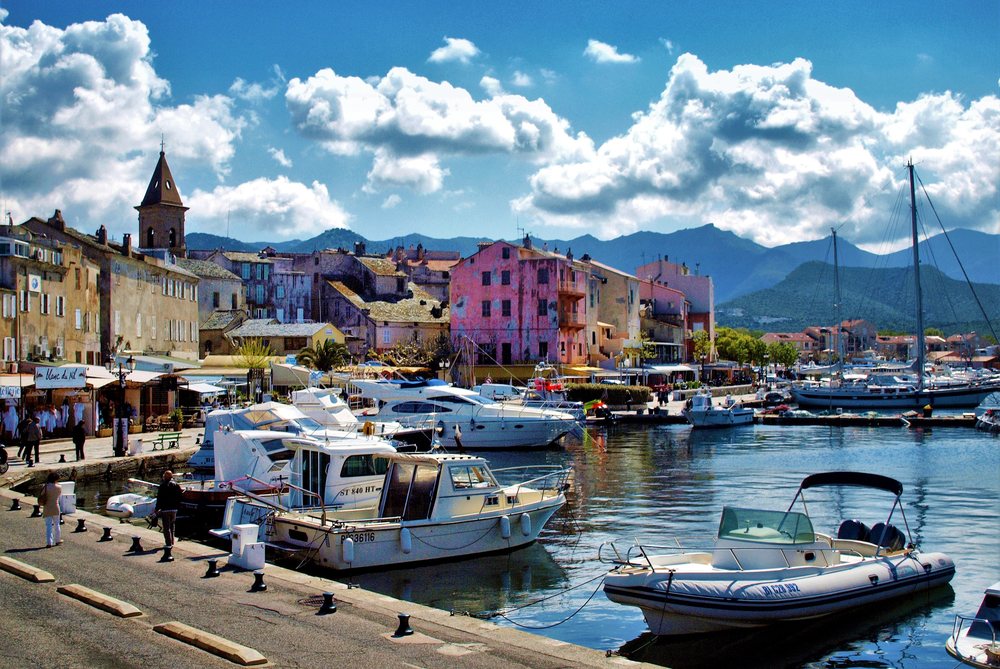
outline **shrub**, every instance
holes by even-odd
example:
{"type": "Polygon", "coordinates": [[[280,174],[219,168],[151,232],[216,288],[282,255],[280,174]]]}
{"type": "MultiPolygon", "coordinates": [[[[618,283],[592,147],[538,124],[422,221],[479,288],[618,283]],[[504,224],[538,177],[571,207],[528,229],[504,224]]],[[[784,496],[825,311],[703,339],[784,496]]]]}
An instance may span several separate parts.
{"type": "Polygon", "coordinates": [[[567,384],[567,400],[586,402],[593,400],[601,399],[610,405],[623,406],[628,404],[630,400],[633,405],[648,403],[653,397],[652,389],[646,386],[631,386],[612,384],[586,383],[588,384],[567,384]]]}

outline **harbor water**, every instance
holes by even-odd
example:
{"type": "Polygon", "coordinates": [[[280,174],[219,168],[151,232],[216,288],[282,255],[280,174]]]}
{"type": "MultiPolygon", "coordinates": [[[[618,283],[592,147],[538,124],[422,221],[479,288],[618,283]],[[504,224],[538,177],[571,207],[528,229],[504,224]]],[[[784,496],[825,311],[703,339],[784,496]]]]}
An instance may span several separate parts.
{"type": "MultiPolygon", "coordinates": [[[[943,648],[956,613],[972,614],[978,606],[985,587],[1000,578],[1000,438],[966,428],[939,428],[927,431],[885,427],[755,426],[715,431],[693,431],[685,425],[589,427],[583,439],[571,439],[564,449],[535,452],[486,452],[494,469],[534,464],[571,464],[575,472],[568,505],[551,520],[536,544],[510,554],[347,576],[340,579],[390,596],[521,628],[549,637],[671,667],[892,667],[909,669],[955,666],[943,648]],[[694,549],[710,546],[724,505],[785,509],[805,475],[834,469],[880,473],[902,481],[905,516],[915,541],[924,549],[944,551],[955,560],[957,572],[952,585],[908,599],[877,605],[843,615],[761,629],[657,640],[649,634],[640,610],[608,602],[601,589],[603,576],[611,566],[597,561],[600,546],[609,540],[626,549],[635,539],[673,551],[678,545],[694,549]]],[[[835,534],[840,519],[857,518],[869,525],[885,520],[893,501],[890,493],[856,488],[810,489],[807,500],[817,531],[835,534]]],[[[892,523],[904,528],[898,510],[892,523]]]]}

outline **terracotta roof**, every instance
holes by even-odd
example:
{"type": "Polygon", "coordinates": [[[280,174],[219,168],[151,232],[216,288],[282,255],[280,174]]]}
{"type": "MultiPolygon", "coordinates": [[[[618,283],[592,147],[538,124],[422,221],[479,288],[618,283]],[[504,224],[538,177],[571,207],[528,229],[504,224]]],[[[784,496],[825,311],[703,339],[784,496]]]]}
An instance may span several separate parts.
{"type": "Polygon", "coordinates": [[[401,272],[396,269],[396,263],[386,258],[364,256],[356,259],[375,274],[383,276],[405,276],[405,273],[401,272]]]}
{"type": "Polygon", "coordinates": [[[226,251],[221,254],[227,259],[234,262],[253,262],[258,263],[273,264],[273,260],[267,257],[261,257],[258,253],[242,252],[232,252],[226,251]]]}
{"type": "Polygon", "coordinates": [[[413,297],[400,300],[396,302],[374,301],[366,301],[358,294],[341,282],[329,280],[326,282],[359,309],[368,310],[368,318],[374,321],[392,322],[431,323],[437,323],[446,324],[450,322],[449,308],[441,308],[440,302],[432,297],[425,291],[417,286],[411,286],[413,293],[413,297]],[[434,308],[441,309],[441,315],[436,317],[431,313],[434,308]]]}
{"type": "Polygon", "coordinates": [[[143,199],[139,207],[162,204],[183,207],[179,192],[171,173],[164,154],[162,150],[159,155],[159,159],[155,168],[143,199]]]}
{"type": "Polygon", "coordinates": [[[199,277],[214,279],[224,279],[241,281],[241,278],[217,264],[209,261],[186,258],[177,258],[176,262],[178,266],[194,274],[199,277]]]}

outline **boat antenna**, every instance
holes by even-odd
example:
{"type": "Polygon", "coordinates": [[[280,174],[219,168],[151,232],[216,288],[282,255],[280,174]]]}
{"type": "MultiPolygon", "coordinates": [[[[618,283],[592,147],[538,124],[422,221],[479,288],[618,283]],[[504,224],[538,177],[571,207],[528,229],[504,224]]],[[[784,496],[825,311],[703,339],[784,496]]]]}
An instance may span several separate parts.
{"type": "Polygon", "coordinates": [[[831,228],[832,237],[834,268],[834,303],[836,323],[834,335],[835,337],[834,347],[838,357],[835,369],[841,369],[843,364],[843,356],[841,330],[842,326],[842,304],[841,289],[839,275],[839,266],[836,228],[831,228]]]}
{"type": "Polygon", "coordinates": [[[914,166],[911,158],[907,165],[911,206],[911,227],[915,288],[916,316],[916,336],[917,388],[918,392],[923,392],[923,380],[925,360],[925,340],[923,322],[918,235],[914,177],[914,166]]]}

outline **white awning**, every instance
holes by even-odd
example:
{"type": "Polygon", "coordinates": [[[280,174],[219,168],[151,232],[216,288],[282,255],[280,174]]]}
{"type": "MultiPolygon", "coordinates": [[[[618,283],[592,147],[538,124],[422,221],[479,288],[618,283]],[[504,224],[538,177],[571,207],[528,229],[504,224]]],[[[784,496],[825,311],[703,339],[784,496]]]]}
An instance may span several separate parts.
{"type": "Polygon", "coordinates": [[[180,386],[180,390],[186,390],[198,393],[200,395],[213,395],[224,394],[228,391],[224,388],[210,384],[204,383],[192,383],[186,386],[180,386]]]}
{"type": "Polygon", "coordinates": [[[674,365],[652,365],[647,368],[650,372],[666,374],[681,372],[695,372],[695,369],[687,365],[676,364],[674,365]]]}

